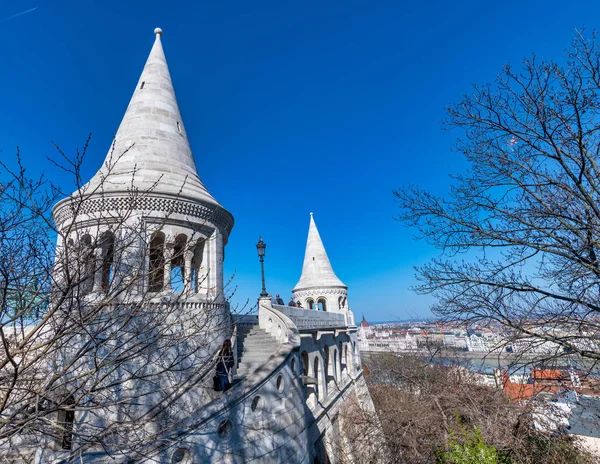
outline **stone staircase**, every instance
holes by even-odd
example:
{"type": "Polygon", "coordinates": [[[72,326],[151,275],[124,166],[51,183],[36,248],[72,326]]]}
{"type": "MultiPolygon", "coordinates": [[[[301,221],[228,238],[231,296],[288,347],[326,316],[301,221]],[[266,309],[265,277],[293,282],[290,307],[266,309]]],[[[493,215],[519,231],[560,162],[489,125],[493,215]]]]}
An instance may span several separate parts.
{"type": "Polygon", "coordinates": [[[234,379],[240,380],[244,378],[266,362],[272,354],[274,354],[277,348],[277,342],[275,338],[256,325],[248,330],[238,332],[237,356],[238,360],[237,374],[234,379]]]}

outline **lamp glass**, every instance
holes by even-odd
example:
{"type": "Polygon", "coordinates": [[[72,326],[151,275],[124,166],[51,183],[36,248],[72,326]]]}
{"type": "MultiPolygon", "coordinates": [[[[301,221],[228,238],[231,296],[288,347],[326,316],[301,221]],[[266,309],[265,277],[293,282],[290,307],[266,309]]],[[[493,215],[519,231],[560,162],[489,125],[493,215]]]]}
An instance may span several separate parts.
{"type": "Polygon", "coordinates": [[[259,241],[256,246],[258,252],[258,256],[260,257],[264,257],[265,255],[266,244],[263,242],[262,238],[259,238],[259,241]]]}

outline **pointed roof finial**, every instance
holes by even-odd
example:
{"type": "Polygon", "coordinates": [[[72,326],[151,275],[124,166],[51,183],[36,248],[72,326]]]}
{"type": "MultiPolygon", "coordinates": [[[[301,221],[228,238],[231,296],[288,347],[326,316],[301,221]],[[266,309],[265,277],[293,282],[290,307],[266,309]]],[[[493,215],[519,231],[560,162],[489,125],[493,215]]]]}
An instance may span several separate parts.
{"type": "Polygon", "coordinates": [[[304,289],[323,287],[348,288],[339,279],[335,274],[329,260],[311,212],[307,242],[302,272],[301,276],[293,291],[298,291],[304,289]]]}
{"type": "Polygon", "coordinates": [[[161,28],[154,28],[155,40],[131,99],[107,155],[105,162],[100,170],[89,183],[89,192],[101,186],[101,192],[128,192],[132,187],[142,192],[153,192],[153,194],[167,194],[196,201],[203,201],[213,205],[218,203],[207,190],[198,175],[197,169],[183,122],[160,37],[163,32],[161,28]]]}

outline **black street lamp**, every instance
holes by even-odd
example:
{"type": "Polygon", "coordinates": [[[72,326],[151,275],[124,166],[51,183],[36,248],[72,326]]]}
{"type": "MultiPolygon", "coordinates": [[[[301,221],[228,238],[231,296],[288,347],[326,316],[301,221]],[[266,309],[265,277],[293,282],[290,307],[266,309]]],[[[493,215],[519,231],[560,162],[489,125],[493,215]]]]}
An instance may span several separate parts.
{"type": "Polygon", "coordinates": [[[264,260],[266,245],[263,241],[261,236],[256,246],[261,265],[262,287],[262,291],[259,297],[269,297],[265,287],[264,264],[264,260]]]}

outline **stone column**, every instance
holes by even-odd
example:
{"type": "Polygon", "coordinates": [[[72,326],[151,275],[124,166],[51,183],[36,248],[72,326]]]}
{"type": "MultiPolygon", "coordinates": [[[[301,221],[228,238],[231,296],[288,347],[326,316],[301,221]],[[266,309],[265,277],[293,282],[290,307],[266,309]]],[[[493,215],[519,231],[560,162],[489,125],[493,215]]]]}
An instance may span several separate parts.
{"type": "Polygon", "coordinates": [[[184,253],[184,292],[189,293],[193,289],[192,274],[192,266],[193,252],[189,250],[184,253]]]}
{"type": "Polygon", "coordinates": [[[216,229],[212,238],[214,247],[213,256],[213,260],[214,264],[211,270],[212,277],[211,284],[214,294],[218,296],[218,300],[224,300],[223,291],[223,253],[224,249],[223,244],[223,235],[216,229]]]}
{"type": "Polygon", "coordinates": [[[172,260],[174,249],[174,243],[168,243],[170,244],[165,243],[164,252],[164,257],[165,261],[164,266],[164,281],[163,290],[166,291],[172,290],[171,285],[171,274],[172,260]]]}
{"type": "Polygon", "coordinates": [[[212,242],[212,238],[208,237],[205,242],[203,251],[202,264],[198,271],[198,278],[200,283],[198,293],[208,294],[209,287],[210,283],[210,277],[209,272],[211,269],[210,251],[213,245],[212,242]]]}
{"type": "Polygon", "coordinates": [[[94,269],[93,267],[94,275],[93,292],[98,293],[102,291],[103,260],[102,251],[101,246],[94,249],[94,269]]]}

